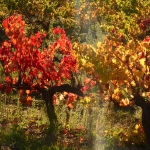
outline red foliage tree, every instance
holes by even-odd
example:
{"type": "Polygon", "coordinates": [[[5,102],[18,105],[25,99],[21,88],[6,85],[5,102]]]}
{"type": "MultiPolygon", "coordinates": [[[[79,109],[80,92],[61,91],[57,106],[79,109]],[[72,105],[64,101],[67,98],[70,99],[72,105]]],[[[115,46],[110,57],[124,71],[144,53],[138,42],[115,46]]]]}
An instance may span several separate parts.
{"type": "Polygon", "coordinates": [[[5,29],[5,32],[9,39],[3,42],[0,48],[0,61],[4,69],[5,78],[3,82],[1,83],[0,87],[6,92],[11,92],[13,88],[20,90],[36,90],[43,94],[42,95],[47,107],[47,113],[51,123],[51,128],[54,128],[56,121],[57,123],[57,118],[55,113],[52,99],[53,95],[57,92],[62,92],[64,91],[73,93],[82,96],[82,92],[79,88],[73,87],[69,84],[65,84],[65,80],[71,80],[71,72],[78,72],[78,64],[76,58],[72,49],[71,43],[67,37],[65,32],[62,28],[58,27],[53,30],[54,35],[58,35],[58,39],[46,48],[41,48],[43,39],[47,34],[39,32],[35,34],[28,38],[25,32],[25,23],[22,19],[22,15],[14,14],[3,21],[3,25],[5,29]],[[54,61],[54,56],[59,49],[63,57],[59,63],[54,61]]]}

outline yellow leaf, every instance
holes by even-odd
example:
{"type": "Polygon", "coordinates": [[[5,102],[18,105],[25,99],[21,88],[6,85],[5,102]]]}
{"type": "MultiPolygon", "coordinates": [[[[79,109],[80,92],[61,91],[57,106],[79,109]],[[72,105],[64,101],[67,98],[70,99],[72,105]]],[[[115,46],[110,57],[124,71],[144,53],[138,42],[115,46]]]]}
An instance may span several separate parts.
{"type": "Polygon", "coordinates": [[[146,93],[144,91],[142,94],[143,97],[146,97],[146,93]]]}
{"type": "Polygon", "coordinates": [[[131,84],[132,86],[136,86],[136,85],[135,81],[132,81],[131,84]]]}
{"type": "Polygon", "coordinates": [[[97,45],[98,49],[100,47],[102,43],[100,42],[98,42],[97,45]]]}
{"type": "Polygon", "coordinates": [[[81,59],[81,63],[84,67],[86,63],[86,60],[85,59],[81,59]]]}
{"type": "Polygon", "coordinates": [[[117,88],[115,89],[114,90],[114,94],[116,94],[120,92],[120,90],[121,89],[117,88]]]}
{"type": "Polygon", "coordinates": [[[142,66],[143,67],[146,69],[146,67],[145,58],[141,58],[143,59],[140,59],[140,63],[142,66]]]}
{"type": "Polygon", "coordinates": [[[148,88],[148,86],[145,82],[144,84],[144,87],[147,88],[148,88]]]}
{"type": "Polygon", "coordinates": [[[91,98],[89,97],[84,97],[84,99],[81,99],[80,102],[85,104],[89,104],[91,102],[91,98]]]}
{"type": "Polygon", "coordinates": [[[117,62],[115,58],[113,58],[112,61],[112,63],[116,64],[116,62],[117,62]]]}
{"type": "Polygon", "coordinates": [[[137,124],[135,126],[136,131],[137,130],[139,130],[137,129],[141,126],[137,124]]]}
{"type": "Polygon", "coordinates": [[[137,132],[139,131],[135,130],[131,132],[134,133],[136,135],[139,133],[137,132]]]}
{"type": "Polygon", "coordinates": [[[132,55],[131,59],[132,61],[137,60],[137,55],[132,55]]]}
{"type": "Polygon", "coordinates": [[[103,131],[106,133],[108,133],[108,130],[103,131]]]}

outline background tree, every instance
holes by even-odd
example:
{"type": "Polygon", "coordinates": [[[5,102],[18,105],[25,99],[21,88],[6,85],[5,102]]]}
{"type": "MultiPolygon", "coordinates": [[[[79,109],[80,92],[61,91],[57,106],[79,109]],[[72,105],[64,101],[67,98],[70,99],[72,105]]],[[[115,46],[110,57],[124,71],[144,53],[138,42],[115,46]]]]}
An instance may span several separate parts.
{"type": "Polygon", "coordinates": [[[150,13],[149,8],[149,1],[133,0],[129,1],[129,0],[122,1],[118,0],[113,1],[111,0],[105,0],[100,2],[102,8],[100,12],[100,15],[103,19],[104,17],[105,23],[103,20],[102,25],[103,29],[107,31],[108,32],[116,30],[119,33],[118,38],[120,37],[121,40],[124,40],[124,42],[134,38],[135,39],[141,40],[141,38],[144,39],[146,34],[148,34],[147,31],[148,30],[147,25],[143,25],[143,20],[146,20],[144,19],[149,18],[150,13]],[[145,30],[141,30],[144,29],[145,27],[145,30]]]}
{"type": "Polygon", "coordinates": [[[59,26],[60,26],[65,30],[67,35],[71,40],[85,42],[86,40],[86,35],[89,29],[91,29],[93,36],[96,37],[94,24],[101,21],[101,17],[99,15],[100,10],[99,3],[100,2],[94,1],[91,2],[87,1],[76,1],[72,0],[68,1],[60,0],[53,0],[55,1],[48,0],[42,1],[44,0],[39,0],[35,1],[31,0],[21,0],[23,1],[15,0],[0,0],[3,9],[2,9],[0,14],[1,18],[0,17],[0,22],[2,22],[5,17],[13,14],[14,12],[15,11],[21,14],[26,22],[27,26],[26,27],[28,36],[37,32],[38,31],[43,31],[47,33],[47,36],[50,40],[53,36],[52,32],[52,28],[59,26]]]}

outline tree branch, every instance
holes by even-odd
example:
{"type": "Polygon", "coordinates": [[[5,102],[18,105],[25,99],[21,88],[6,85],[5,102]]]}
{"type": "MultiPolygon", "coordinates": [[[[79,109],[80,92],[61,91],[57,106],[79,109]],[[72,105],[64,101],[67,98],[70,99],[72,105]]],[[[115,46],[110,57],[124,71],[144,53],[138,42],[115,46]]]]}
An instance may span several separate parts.
{"type": "MultiPolygon", "coordinates": [[[[73,93],[78,95],[79,96],[83,96],[83,93],[80,89],[82,88],[78,87],[74,87],[68,84],[62,84],[64,85],[49,87],[51,88],[47,87],[47,88],[50,94],[53,95],[57,92],[65,92],[63,91],[73,93]]],[[[22,89],[27,90],[32,90],[32,87],[29,85],[16,85],[8,84],[4,83],[3,85],[3,89],[1,89],[2,91],[8,86],[10,86],[14,89],[18,90],[22,89]]],[[[41,88],[37,86],[37,88],[35,85],[34,89],[39,91],[40,93],[44,92],[42,91],[47,89],[45,88],[41,88]]]]}
{"type": "Polygon", "coordinates": [[[55,94],[57,92],[65,92],[63,91],[73,93],[78,95],[79,96],[83,96],[83,93],[79,88],[75,87],[70,86],[72,85],[66,84],[62,84],[64,85],[57,86],[53,86],[53,87],[49,89],[49,91],[51,94],[55,94]]]}

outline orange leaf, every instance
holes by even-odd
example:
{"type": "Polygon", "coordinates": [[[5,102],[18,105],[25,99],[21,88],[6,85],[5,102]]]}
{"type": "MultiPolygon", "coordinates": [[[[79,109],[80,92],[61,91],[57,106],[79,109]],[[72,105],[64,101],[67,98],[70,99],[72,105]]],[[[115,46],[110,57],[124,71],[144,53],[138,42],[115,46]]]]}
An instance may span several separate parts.
{"type": "Polygon", "coordinates": [[[32,101],[32,97],[31,96],[27,96],[27,101],[32,101]]]}
{"type": "Polygon", "coordinates": [[[21,95],[24,94],[24,90],[20,89],[22,90],[19,90],[19,94],[21,95]]]}
{"type": "Polygon", "coordinates": [[[32,92],[30,90],[26,90],[26,94],[30,94],[32,92]]]}
{"type": "Polygon", "coordinates": [[[69,109],[70,108],[73,108],[73,106],[71,102],[70,104],[68,104],[69,109]]]}

